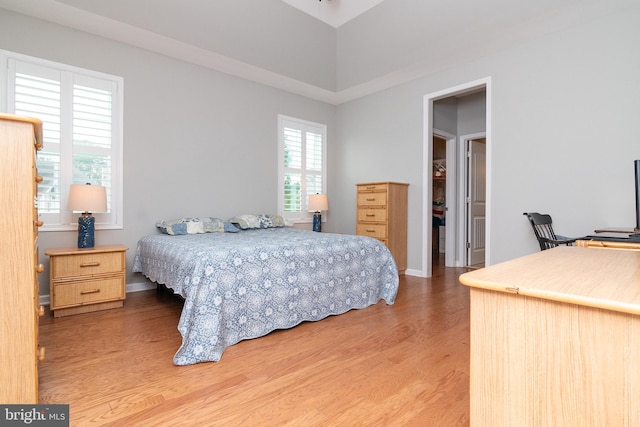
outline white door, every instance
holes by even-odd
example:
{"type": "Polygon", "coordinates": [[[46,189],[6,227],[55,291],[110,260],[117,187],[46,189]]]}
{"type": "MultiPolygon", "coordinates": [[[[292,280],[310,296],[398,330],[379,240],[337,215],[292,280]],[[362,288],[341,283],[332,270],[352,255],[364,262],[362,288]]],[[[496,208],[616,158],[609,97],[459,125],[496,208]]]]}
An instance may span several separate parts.
{"type": "Polygon", "coordinates": [[[467,226],[467,265],[472,265],[483,264],[485,261],[485,229],[486,219],[485,215],[486,199],[486,146],[484,138],[482,139],[468,141],[468,154],[467,158],[468,168],[467,205],[467,217],[468,221],[467,226]]]}

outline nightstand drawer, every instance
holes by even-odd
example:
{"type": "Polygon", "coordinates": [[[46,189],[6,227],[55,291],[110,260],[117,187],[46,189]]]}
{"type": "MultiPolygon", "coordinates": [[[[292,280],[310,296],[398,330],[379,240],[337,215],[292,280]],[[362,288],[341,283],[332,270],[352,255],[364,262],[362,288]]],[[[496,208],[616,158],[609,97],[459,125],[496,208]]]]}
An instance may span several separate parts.
{"type": "Polygon", "coordinates": [[[374,192],[370,193],[364,192],[359,192],[357,195],[357,202],[358,206],[383,206],[387,204],[387,195],[386,191],[382,192],[374,192]]]}
{"type": "Polygon", "coordinates": [[[359,235],[373,237],[379,239],[386,239],[386,225],[362,224],[358,223],[356,226],[356,234],[359,235]]]}
{"type": "Polygon", "coordinates": [[[387,222],[387,209],[379,208],[381,209],[370,209],[365,208],[357,210],[357,222],[387,222]]]}
{"type": "Polygon", "coordinates": [[[122,252],[107,252],[105,253],[93,253],[70,255],[62,255],[52,258],[51,274],[52,279],[93,275],[106,273],[119,272],[124,270],[124,258],[122,252]]]}
{"type": "Polygon", "coordinates": [[[52,309],[95,303],[103,301],[111,301],[120,299],[124,299],[124,295],[123,278],[108,278],[100,280],[83,281],[57,284],[53,285],[53,294],[51,302],[52,309]]]}

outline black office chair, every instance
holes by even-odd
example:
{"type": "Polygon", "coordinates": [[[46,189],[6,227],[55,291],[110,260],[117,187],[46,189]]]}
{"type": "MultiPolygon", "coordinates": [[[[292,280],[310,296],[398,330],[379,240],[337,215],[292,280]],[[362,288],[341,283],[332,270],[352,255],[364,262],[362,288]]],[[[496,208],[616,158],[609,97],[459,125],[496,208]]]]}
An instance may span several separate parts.
{"type": "Polygon", "coordinates": [[[562,245],[572,246],[577,239],[558,235],[555,234],[552,225],[552,219],[550,215],[531,212],[533,213],[523,213],[528,219],[532,227],[541,249],[542,250],[550,249],[557,246],[562,245]]]}

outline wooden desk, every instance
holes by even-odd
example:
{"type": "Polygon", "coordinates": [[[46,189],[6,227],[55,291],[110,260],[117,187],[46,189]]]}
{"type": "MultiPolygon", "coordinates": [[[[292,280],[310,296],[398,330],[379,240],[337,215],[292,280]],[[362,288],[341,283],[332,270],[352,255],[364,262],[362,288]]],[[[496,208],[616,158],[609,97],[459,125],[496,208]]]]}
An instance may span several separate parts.
{"type": "Polygon", "coordinates": [[[471,389],[470,410],[471,426],[640,426],[640,292],[640,251],[600,248],[558,247],[461,275],[460,281],[471,288],[471,389]]]}
{"type": "Polygon", "coordinates": [[[605,228],[601,228],[594,230],[596,234],[603,233],[610,233],[627,234],[625,235],[632,234],[638,231],[639,230],[636,230],[632,227],[603,227],[605,228]]]}
{"type": "Polygon", "coordinates": [[[581,247],[588,247],[609,248],[613,248],[631,250],[640,250],[640,242],[628,242],[596,240],[577,240],[575,243],[576,246],[581,247]]]}
{"type": "Polygon", "coordinates": [[[632,250],[636,250],[640,249],[640,241],[637,239],[626,239],[635,232],[633,228],[614,227],[595,229],[596,236],[588,236],[575,242],[575,245],[581,247],[589,247],[612,248],[632,250]]]}

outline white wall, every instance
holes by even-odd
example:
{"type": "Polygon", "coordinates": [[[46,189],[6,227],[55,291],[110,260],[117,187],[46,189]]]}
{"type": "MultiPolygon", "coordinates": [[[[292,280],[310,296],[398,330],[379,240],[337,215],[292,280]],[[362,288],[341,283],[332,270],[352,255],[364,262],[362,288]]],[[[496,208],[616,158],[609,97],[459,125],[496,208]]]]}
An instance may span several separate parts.
{"type": "Polygon", "coordinates": [[[407,73],[415,76],[418,69],[433,73],[443,71],[460,66],[471,58],[480,58],[507,48],[517,46],[542,34],[551,34],[582,20],[587,20],[637,4],[637,0],[539,0],[528,2],[504,0],[477,1],[473,0],[460,0],[444,3],[414,0],[395,0],[382,2],[355,19],[338,28],[337,37],[336,83],[338,90],[344,90],[389,74],[394,74],[398,77],[407,73]]]}
{"type": "Polygon", "coordinates": [[[73,16],[80,11],[86,11],[170,37],[188,44],[206,49],[243,62],[329,90],[335,90],[336,46],[335,29],[279,0],[225,0],[177,2],[173,0],[134,1],[124,0],[66,0],[54,9],[46,2],[40,2],[42,10],[60,10],[73,16]]]}
{"type": "Polygon", "coordinates": [[[446,132],[453,135],[458,135],[458,101],[456,97],[451,96],[434,102],[433,107],[433,128],[437,130],[446,132]]]}
{"type": "Polygon", "coordinates": [[[341,194],[332,194],[343,202],[332,207],[332,215],[343,219],[337,228],[345,233],[355,228],[354,183],[370,180],[396,180],[410,183],[408,269],[420,269],[422,260],[421,246],[422,226],[422,163],[423,96],[489,76],[492,80],[492,139],[490,143],[490,177],[491,227],[488,234],[492,264],[539,250],[522,212],[528,211],[548,212],[553,216],[556,229],[566,235],[584,235],[597,227],[634,225],[633,159],[640,159],[640,144],[634,124],[640,114],[640,88],[638,73],[640,66],[637,43],[640,38],[640,7],[635,6],[622,13],[608,15],[569,29],[548,35],[535,41],[488,56],[340,106],[337,113],[339,142],[331,153],[332,178],[341,194]]]}
{"type": "MultiPolygon", "coordinates": [[[[334,107],[118,43],[0,10],[0,48],[122,76],[125,82],[124,230],[97,231],[98,243],[123,243],[129,246],[128,271],[138,238],[153,231],[156,219],[203,215],[226,217],[244,211],[276,211],[277,113],[328,124],[328,187],[330,202],[326,231],[355,232],[355,183],[389,180],[409,183],[409,224],[408,269],[421,269],[422,205],[423,96],[491,75],[492,123],[490,188],[492,225],[488,232],[492,264],[538,250],[522,212],[532,210],[552,213],[557,229],[568,235],[580,235],[601,226],[634,224],[632,159],[640,159],[640,145],[634,126],[640,113],[640,86],[637,71],[640,67],[637,43],[640,38],[640,6],[635,6],[624,12],[604,16],[564,31],[557,32],[515,48],[501,51],[360,99],[334,107]]],[[[75,233],[41,233],[40,248],[75,245],[75,233]]],[[[48,293],[47,281],[43,278],[41,293],[48,293]]],[[[128,273],[129,284],[142,279],[128,273]]]]}
{"type": "Polygon", "coordinates": [[[464,96],[459,99],[457,105],[458,106],[456,118],[457,118],[457,135],[460,136],[484,132],[486,131],[486,93],[483,91],[464,96]]]}
{"type": "MultiPolygon", "coordinates": [[[[215,216],[225,219],[241,213],[277,213],[277,114],[283,114],[328,124],[329,138],[333,138],[334,120],[334,107],[142,50],[58,26],[0,10],[0,48],[124,77],[124,230],[96,231],[97,244],[123,243],[130,248],[127,254],[127,283],[143,282],[143,278],[130,272],[137,241],[145,234],[156,232],[154,224],[158,220],[189,216],[215,216]]],[[[76,246],[76,232],[41,232],[39,240],[41,262],[47,266],[47,270],[41,277],[41,295],[48,295],[48,260],[43,251],[49,247],[76,246]]]]}

